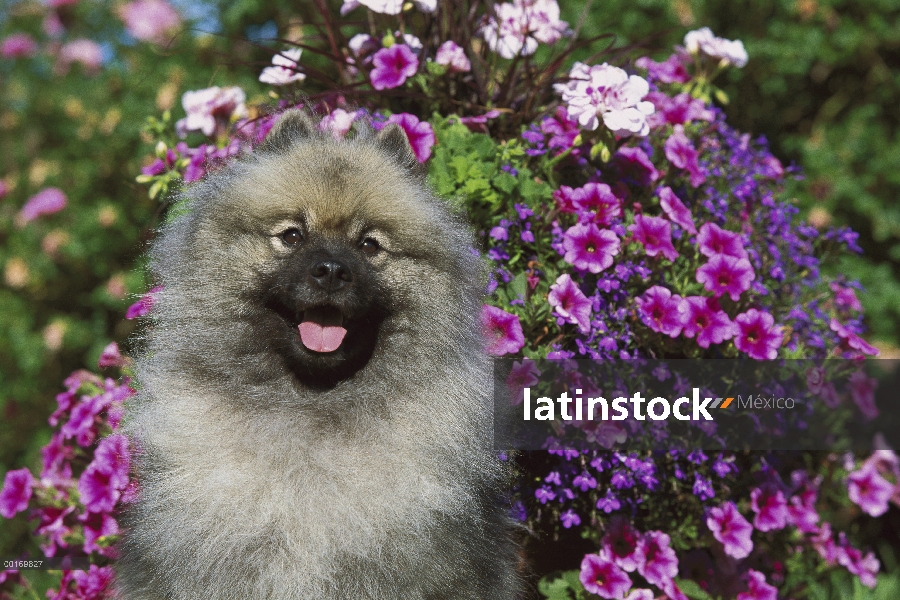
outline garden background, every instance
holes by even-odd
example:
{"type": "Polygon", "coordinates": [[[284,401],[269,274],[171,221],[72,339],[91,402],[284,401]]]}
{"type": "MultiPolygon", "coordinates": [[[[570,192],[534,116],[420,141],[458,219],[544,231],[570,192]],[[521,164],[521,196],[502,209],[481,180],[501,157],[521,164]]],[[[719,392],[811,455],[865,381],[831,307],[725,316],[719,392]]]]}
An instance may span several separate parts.
{"type": "MultiPolygon", "coordinates": [[[[271,62],[270,37],[297,39],[296,16],[312,4],[255,0],[214,3],[175,3],[181,19],[177,35],[144,39],[120,3],[85,0],[7,1],[0,10],[0,41],[5,40],[0,65],[0,262],[0,471],[40,465],[40,449],[51,438],[47,422],[64,378],[76,368],[95,369],[101,352],[112,340],[124,344],[136,325],[124,312],[147,287],[140,257],[164,213],[135,177],[154,157],[145,128],[147,116],[170,111],[174,120],[182,117],[182,93],[215,85],[239,85],[247,94],[248,104],[270,102],[269,87],[257,81],[260,70],[271,62]],[[59,188],[66,200],[63,210],[33,218],[21,209],[31,197],[46,188],[59,188]]],[[[900,0],[821,1],[809,0],[707,1],[599,0],[590,5],[581,37],[615,34],[615,46],[662,60],[689,30],[709,26],[717,35],[743,41],[751,58],[744,69],[729,69],[717,82],[731,101],[724,107],[730,124],[740,130],[765,135],[782,164],[801,164],[807,177],[787,183],[805,218],[813,225],[848,225],[860,233],[861,256],[847,255],[828,268],[862,282],[868,338],[887,357],[900,357],[900,107],[900,0]]],[[[0,556],[36,547],[24,514],[0,524],[0,556]]],[[[584,3],[560,2],[563,20],[578,23],[584,3]]],[[[608,38],[574,56],[586,56],[610,43],[608,38]]],[[[891,507],[886,523],[898,523],[898,508],[891,507]]]]}

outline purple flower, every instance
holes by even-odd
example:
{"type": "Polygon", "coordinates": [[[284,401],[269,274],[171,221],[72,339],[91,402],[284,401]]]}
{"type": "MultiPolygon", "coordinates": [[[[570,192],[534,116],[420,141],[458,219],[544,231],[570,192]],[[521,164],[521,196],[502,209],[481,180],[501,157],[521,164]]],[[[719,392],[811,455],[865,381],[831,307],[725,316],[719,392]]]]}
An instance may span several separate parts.
{"type": "MultiPolygon", "coordinates": [[[[550,149],[567,149],[573,146],[574,141],[580,132],[577,122],[568,118],[565,107],[558,106],[553,116],[545,118],[541,123],[540,128],[543,133],[551,136],[547,144],[550,149]]],[[[572,153],[578,153],[577,147],[572,153]]]]}
{"type": "Polygon", "coordinates": [[[690,211],[677,196],[670,187],[664,186],[657,191],[660,198],[660,203],[663,210],[670,220],[683,228],[690,233],[696,235],[697,231],[690,211]]]}
{"type": "Polygon", "coordinates": [[[22,208],[19,214],[19,218],[26,223],[31,221],[40,216],[54,214],[64,209],[67,204],[67,197],[59,188],[51,187],[42,190],[30,198],[22,208]]]}
{"type": "Polygon", "coordinates": [[[545,485],[535,490],[535,496],[542,504],[546,504],[549,501],[551,501],[556,498],[556,494],[547,486],[545,485]]]}
{"type": "Polygon", "coordinates": [[[613,262],[613,256],[619,254],[620,244],[618,237],[612,231],[605,229],[601,230],[593,223],[578,224],[568,229],[563,236],[563,246],[566,251],[564,260],[581,270],[597,273],[610,267],[613,262]]]}
{"type": "Polygon", "coordinates": [[[114,578],[114,573],[112,567],[107,566],[101,567],[91,564],[88,571],[72,571],[72,578],[76,585],[75,590],[78,598],[82,598],[86,600],[97,600],[108,597],[106,591],[112,585],[114,578]]]}
{"type": "Polygon", "coordinates": [[[689,338],[697,337],[697,344],[703,348],[708,348],[712,344],[719,344],[726,340],[730,339],[735,335],[736,327],[725,312],[721,310],[716,299],[700,296],[690,296],[684,298],[687,305],[687,313],[683,331],[684,335],[689,338]]]}
{"type": "Polygon", "coordinates": [[[642,149],[635,147],[624,147],[619,149],[613,157],[612,164],[623,178],[632,182],[640,186],[646,186],[656,181],[660,177],[660,173],[654,166],[647,155],[642,149]]]}
{"type": "Polygon", "coordinates": [[[431,155],[431,149],[435,143],[435,135],[430,123],[426,121],[421,121],[414,115],[407,113],[398,113],[390,116],[385,124],[398,124],[405,132],[416,157],[420,163],[427,161],[431,155]]]}
{"type": "Polygon", "coordinates": [[[783,339],[782,328],[774,325],[774,317],[769,313],[755,309],[751,309],[735,318],[734,322],[737,327],[737,331],[735,335],[735,345],[737,349],[748,354],[756,360],[774,360],[777,356],[777,349],[782,345],[783,339]]]}
{"type": "Polygon", "coordinates": [[[121,435],[115,434],[101,440],[95,452],[93,460],[81,475],[78,485],[78,490],[83,504],[89,512],[101,513],[112,511],[129,481],[130,454],[127,439],[121,435]]]}
{"type": "Polygon", "coordinates": [[[727,292],[733,301],[737,301],[742,293],[750,288],[750,284],[755,278],[755,274],[748,259],[738,259],[732,256],[718,254],[710,258],[708,262],[697,269],[696,274],[696,280],[700,283],[717,298],[727,292]]]}
{"type": "Polygon", "coordinates": [[[689,172],[691,185],[695,188],[705,182],[706,176],[700,169],[698,161],[699,154],[691,142],[686,136],[682,125],[675,125],[673,134],[666,140],[664,148],[665,154],[668,160],[675,166],[681,169],[685,169],[689,172]]]}
{"type": "Polygon", "coordinates": [[[38,46],[32,37],[26,33],[18,32],[10,35],[4,39],[0,45],[0,55],[4,58],[22,58],[32,56],[37,50],[38,46]]]}
{"type": "Polygon", "coordinates": [[[568,186],[562,185],[561,187],[553,192],[553,197],[556,202],[558,208],[561,212],[570,213],[578,212],[578,207],[576,203],[578,193],[580,189],[574,189],[568,186]]]}
{"type": "Polygon", "coordinates": [[[139,301],[129,306],[126,312],[125,318],[129,320],[145,316],[149,313],[155,301],[155,295],[163,289],[160,285],[151,289],[139,299],[139,301]]]}
{"type": "Polygon", "coordinates": [[[670,537],[665,533],[658,531],[651,531],[644,534],[638,544],[638,557],[637,572],[651,584],[661,587],[678,574],[678,560],[675,552],[670,546],[670,537]]]}
{"type": "Polygon", "coordinates": [[[601,554],[588,554],[583,558],[579,578],[586,591],[607,599],[623,599],[626,592],[631,588],[632,582],[626,573],[612,562],[606,553],[601,550],[601,554]]]}
{"type": "Polygon", "coordinates": [[[737,594],[736,600],[777,600],[777,588],[765,582],[765,576],[760,572],[750,569],[748,572],[748,591],[737,594]]]}
{"type": "Polygon", "coordinates": [[[864,463],[862,467],[848,475],[848,492],[849,498],[871,516],[876,517],[883,515],[888,510],[888,503],[895,491],[895,486],[882,477],[870,463],[864,463]]]}
{"type": "Polygon", "coordinates": [[[602,510],[607,514],[609,514],[621,508],[621,503],[611,490],[608,490],[606,496],[599,498],[596,504],[597,509],[602,510]]]}
{"type": "Polygon", "coordinates": [[[104,549],[97,544],[98,539],[105,536],[116,535],[119,533],[119,529],[118,524],[112,516],[106,513],[86,513],[78,519],[83,522],[85,540],[83,549],[87,552],[97,552],[104,553],[104,549]]]}
{"type": "Polygon", "coordinates": [[[782,529],[786,526],[789,517],[786,499],[783,492],[772,484],[765,484],[751,491],[751,507],[756,516],[754,517],[753,526],[760,531],[764,532],[782,529]]]}
{"type": "Polygon", "coordinates": [[[734,503],[729,501],[718,507],[711,508],[707,517],[706,523],[716,539],[723,544],[725,553],[737,559],[747,558],[753,548],[753,543],[751,539],[752,526],[738,511],[734,503]]]}
{"type": "Polygon", "coordinates": [[[5,475],[3,488],[0,491],[0,515],[10,520],[16,514],[27,509],[29,501],[32,495],[32,488],[35,482],[31,472],[26,468],[9,471],[5,475]]]}
{"type": "Polygon", "coordinates": [[[661,254],[668,260],[673,261],[679,256],[671,241],[671,227],[669,223],[660,217],[645,216],[637,213],[634,224],[628,226],[628,230],[634,235],[634,239],[644,245],[646,254],[650,256],[661,254]]]}
{"type": "Polygon", "coordinates": [[[848,287],[844,287],[835,282],[832,282],[828,285],[835,294],[835,303],[842,308],[846,308],[861,312],[863,311],[863,307],[859,301],[853,289],[848,287]]]}
{"type": "Polygon", "coordinates": [[[438,49],[435,58],[437,64],[449,66],[449,72],[467,72],[471,70],[471,64],[462,47],[461,47],[451,40],[447,40],[438,49]]]}
{"type": "Polygon", "coordinates": [[[181,25],[181,18],[178,12],[168,3],[164,0],[135,0],[119,7],[118,13],[129,33],[135,38],[139,40],[163,44],[167,42],[170,35],[181,25]]]}
{"type": "Polygon", "coordinates": [[[853,547],[847,542],[842,532],[840,542],[833,550],[838,563],[845,567],[850,573],[859,577],[862,584],[871,589],[875,587],[877,582],[876,578],[880,565],[880,563],[871,551],[864,556],[860,550],[853,547]]]}
{"type": "Polygon", "coordinates": [[[583,493],[591,489],[595,489],[597,486],[597,481],[588,472],[583,472],[583,473],[575,477],[572,483],[573,487],[579,488],[583,493]]]}
{"type": "Polygon", "coordinates": [[[835,319],[830,319],[830,329],[836,333],[844,342],[848,347],[861,353],[876,356],[881,352],[878,349],[869,344],[858,335],[850,330],[835,319]]]}
{"type": "Polygon", "coordinates": [[[691,78],[681,58],[678,54],[673,54],[662,63],[658,63],[647,57],[642,57],[638,58],[635,65],[648,70],[648,76],[662,83],[686,83],[691,78]]]}
{"type": "Polygon", "coordinates": [[[579,516],[571,509],[570,509],[561,514],[560,519],[563,527],[567,529],[581,524],[581,520],[579,516]]]}
{"type": "Polygon", "coordinates": [[[389,48],[383,48],[377,51],[372,58],[373,69],[370,74],[371,83],[376,90],[392,89],[402,85],[406,80],[417,72],[419,65],[418,59],[410,48],[405,44],[395,44],[389,48]]]}
{"type": "Polygon", "coordinates": [[[518,317],[499,308],[488,305],[484,305],[481,312],[482,327],[488,342],[487,350],[491,355],[500,356],[518,352],[524,345],[525,341],[522,328],[518,317]]]}
{"type": "Polygon", "coordinates": [[[863,371],[857,371],[850,375],[848,382],[850,389],[850,394],[851,398],[867,419],[874,419],[879,415],[879,411],[875,403],[875,393],[878,383],[876,379],[868,377],[863,371]]]}
{"type": "Polygon", "coordinates": [[[608,226],[621,215],[621,201],[613,193],[608,184],[591,182],[575,190],[562,186],[560,193],[570,198],[573,208],[583,217],[588,217],[588,220],[603,226],[608,226]]]}
{"type": "Polygon", "coordinates": [[[506,381],[506,385],[513,403],[514,404],[520,404],[524,401],[522,392],[523,388],[533,386],[538,383],[541,372],[533,360],[524,359],[523,360],[514,362],[506,381]]]}
{"type": "Polygon", "coordinates": [[[691,122],[697,120],[713,121],[716,115],[702,100],[694,98],[687,93],[681,93],[673,98],[661,92],[651,92],[647,97],[655,105],[657,112],[649,118],[651,129],[667,124],[677,125],[691,122]]]}
{"type": "Polygon", "coordinates": [[[568,274],[562,274],[551,287],[548,297],[549,304],[555,309],[555,313],[565,322],[576,324],[582,333],[590,331],[590,320],[592,303],[583,293],[568,274]]]}
{"type": "Polygon", "coordinates": [[[700,228],[699,235],[697,239],[701,254],[710,257],[720,254],[731,256],[740,259],[749,257],[743,245],[740,235],[721,228],[717,225],[713,223],[705,223],[700,228]]]}
{"type": "Polygon", "coordinates": [[[606,532],[601,541],[602,552],[611,558],[616,565],[626,571],[632,572],[638,568],[641,558],[638,548],[641,537],[639,533],[631,524],[627,518],[621,515],[616,515],[611,519],[606,532]]]}
{"type": "Polygon", "coordinates": [[[702,501],[708,500],[715,497],[715,492],[710,480],[699,473],[695,473],[695,481],[693,487],[693,494],[699,498],[702,501]]]}
{"type": "Polygon", "coordinates": [[[652,286],[642,296],[635,299],[639,309],[639,313],[643,322],[654,331],[667,335],[674,338],[680,334],[684,326],[687,315],[687,305],[680,296],[672,294],[667,288],[660,286],[652,286]]]}

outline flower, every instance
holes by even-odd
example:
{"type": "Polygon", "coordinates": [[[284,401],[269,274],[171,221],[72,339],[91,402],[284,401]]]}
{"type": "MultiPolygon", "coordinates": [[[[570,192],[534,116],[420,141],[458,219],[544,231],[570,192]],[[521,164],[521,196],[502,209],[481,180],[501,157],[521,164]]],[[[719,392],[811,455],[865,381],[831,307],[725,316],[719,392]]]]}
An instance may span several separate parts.
{"type": "Polygon", "coordinates": [[[882,477],[874,466],[865,462],[862,467],[848,475],[848,495],[851,500],[871,516],[876,517],[883,515],[887,511],[889,502],[894,493],[895,486],[882,477]]]}
{"type": "Polygon", "coordinates": [[[731,339],[735,334],[736,328],[734,324],[725,312],[721,310],[716,300],[708,297],[698,296],[689,296],[684,298],[687,305],[687,311],[683,331],[684,335],[689,338],[697,337],[697,344],[703,348],[708,348],[712,344],[719,344],[726,340],[731,339]]]}
{"type": "Polygon", "coordinates": [[[83,39],[76,39],[65,44],[61,47],[57,56],[57,71],[63,74],[67,73],[70,67],[73,63],[78,62],[82,64],[88,74],[92,75],[96,73],[103,62],[103,55],[101,47],[94,40],[83,39]]]}
{"type": "Polygon", "coordinates": [[[863,307],[857,297],[853,288],[842,286],[834,281],[829,284],[830,289],[835,293],[835,303],[842,308],[846,308],[861,312],[863,311],[863,307]]]}
{"type": "Polygon", "coordinates": [[[523,403],[523,395],[522,390],[526,387],[531,387],[538,383],[541,372],[533,360],[524,359],[520,361],[514,361],[511,369],[506,381],[506,385],[513,405],[523,403]]]}
{"type": "Polygon", "coordinates": [[[400,126],[406,134],[417,160],[421,162],[427,161],[431,155],[431,149],[435,143],[435,136],[431,124],[426,121],[421,121],[414,115],[407,113],[397,113],[389,117],[385,124],[396,124],[400,126]]]}
{"type": "Polygon", "coordinates": [[[610,558],[619,567],[628,572],[632,572],[636,570],[642,559],[639,552],[640,534],[631,524],[627,518],[621,515],[616,515],[611,520],[601,541],[602,553],[610,558]]]}
{"type": "Polygon", "coordinates": [[[654,166],[647,155],[642,149],[635,147],[624,147],[619,149],[613,157],[612,164],[620,175],[626,180],[640,186],[646,186],[658,180],[661,174],[654,166]]]}
{"type": "Polygon", "coordinates": [[[875,403],[875,393],[878,383],[876,379],[868,377],[863,371],[855,371],[848,379],[851,398],[867,419],[874,419],[879,415],[879,411],[875,403]]]}
{"type": "Polygon", "coordinates": [[[437,64],[448,66],[450,72],[469,72],[471,69],[471,64],[462,47],[461,47],[451,40],[446,40],[438,49],[436,53],[435,60],[437,64]]]}
{"type": "Polygon", "coordinates": [[[661,207],[670,220],[683,228],[690,233],[696,235],[697,233],[690,210],[687,208],[670,187],[664,186],[658,190],[661,207]]]}
{"type": "Polygon", "coordinates": [[[344,15],[353,10],[361,5],[365,6],[374,12],[384,14],[395,15],[401,12],[403,4],[403,0],[345,0],[340,10],[340,14],[344,15]]]}
{"type": "Polygon", "coordinates": [[[673,261],[679,256],[671,241],[671,227],[669,223],[660,217],[655,217],[636,214],[634,224],[628,226],[628,230],[634,235],[634,239],[644,245],[646,254],[650,256],[661,254],[668,260],[673,261]]]}
{"type": "Polygon", "coordinates": [[[114,367],[120,367],[127,364],[127,359],[121,355],[118,346],[116,342],[112,342],[104,348],[101,354],[97,365],[101,368],[114,367]]]}
{"type": "Polygon", "coordinates": [[[651,584],[661,587],[678,574],[678,560],[675,552],[670,546],[670,537],[665,533],[658,531],[651,531],[644,534],[638,544],[638,557],[637,572],[651,584]]]}
{"type": "Polygon", "coordinates": [[[418,59],[407,44],[395,44],[389,48],[383,48],[377,51],[372,58],[373,69],[370,74],[371,83],[376,90],[392,89],[400,86],[410,77],[414,75],[418,69],[419,65],[418,59]]]}
{"type": "Polygon", "coordinates": [[[739,259],[727,255],[719,254],[714,256],[704,265],[698,268],[696,272],[696,280],[704,285],[705,289],[713,293],[716,299],[725,293],[729,294],[732,300],[737,301],[742,293],[750,288],[750,282],[755,279],[755,274],[748,259],[739,259]]]}
{"type": "Polygon", "coordinates": [[[329,114],[322,118],[319,124],[319,128],[323,131],[330,131],[332,135],[335,139],[339,139],[345,136],[351,128],[353,123],[362,113],[362,111],[357,111],[349,113],[345,110],[340,108],[336,108],[329,114]]]}
{"type": "Polygon", "coordinates": [[[737,594],[736,600],[778,600],[777,588],[767,583],[766,583],[764,574],[752,569],[748,569],[748,591],[737,594]]]}
{"type": "Polygon", "coordinates": [[[710,257],[720,254],[734,257],[740,259],[749,257],[744,247],[740,235],[723,229],[714,223],[707,222],[701,226],[697,240],[699,245],[700,253],[705,256],[710,257]]]}
{"type": "Polygon", "coordinates": [[[625,572],[613,563],[604,551],[599,554],[586,554],[582,560],[579,578],[586,591],[607,599],[623,599],[625,593],[630,589],[632,584],[631,580],[625,572]]]}
{"type": "Polygon", "coordinates": [[[701,53],[720,60],[721,65],[733,65],[739,68],[744,67],[749,59],[743,44],[740,40],[733,41],[722,38],[716,37],[707,26],[698,30],[689,32],[685,35],[684,42],[685,49],[691,54],[697,55],[701,53]]]}
{"type": "Polygon", "coordinates": [[[519,317],[494,306],[484,305],[481,312],[482,326],[485,333],[485,337],[488,341],[487,351],[496,356],[500,356],[518,352],[524,345],[525,341],[519,317]]]}
{"type": "Polygon", "coordinates": [[[19,213],[19,219],[25,223],[32,221],[40,216],[53,214],[59,212],[65,208],[67,204],[67,197],[59,188],[51,187],[42,190],[30,198],[22,208],[19,213]]]}
{"type": "Polygon", "coordinates": [[[777,349],[782,345],[783,339],[782,328],[774,325],[774,317],[767,312],[761,311],[754,308],[735,317],[734,322],[738,329],[735,335],[735,345],[737,349],[748,354],[756,360],[774,360],[777,356],[777,349]]]}
{"type": "Polygon", "coordinates": [[[687,306],[680,296],[672,294],[670,290],[661,286],[651,286],[642,296],[635,299],[639,309],[639,313],[643,322],[654,331],[667,335],[674,338],[680,334],[684,326],[687,315],[687,306]]]}
{"type": "Polygon", "coordinates": [[[738,511],[734,503],[729,501],[718,507],[711,508],[706,520],[707,525],[715,538],[724,545],[724,553],[737,559],[747,558],[753,548],[753,543],[751,539],[752,526],[738,511]]]}
{"type": "Polygon", "coordinates": [[[876,356],[881,352],[876,348],[869,344],[858,335],[850,330],[835,319],[833,317],[830,321],[830,329],[836,333],[846,344],[850,348],[857,351],[862,354],[876,356]]]}
{"type": "Polygon", "coordinates": [[[615,195],[609,185],[602,183],[589,182],[582,187],[574,190],[565,186],[561,187],[570,191],[573,210],[579,213],[581,221],[592,221],[598,225],[607,226],[611,225],[615,219],[621,216],[621,201],[615,195]]]}
{"type": "Polygon", "coordinates": [[[560,515],[560,520],[564,528],[568,529],[574,526],[577,526],[581,524],[581,520],[579,516],[571,508],[560,515]]]}
{"type": "Polygon", "coordinates": [[[0,43],[0,55],[4,58],[23,58],[33,56],[38,48],[37,44],[31,36],[26,33],[18,32],[10,35],[3,39],[2,43],[0,43]]]}
{"type": "Polygon", "coordinates": [[[27,509],[29,501],[32,495],[32,488],[35,482],[31,472],[26,468],[8,471],[4,478],[4,484],[2,490],[0,490],[0,515],[10,520],[16,514],[27,509]]]}
{"type": "Polygon", "coordinates": [[[566,231],[563,238],[563,246],[566,251],[564,260],[581,270],[597,273],[610,267],[613,262],[613,257],[620,252],[620,243],[618,238],[612,231],[605,229],[601,230],[593,223],[577,224],[566,231]]]}
{"type": "Polygon", "coordinates": [[[87,511],[97,513],[111,512],[129,482],[130,455],[127,439],[122,435],[114,434],[101,440],[94,454],[94,458],[79,478],[78,489],[82,501],[87,511]]]}
{"type": "Polygon", "coordinates": [[[700,169],[698,161],[699,154],[691,142],[684,133],[684,129],[682,125],[675,125],[673,132],[666,141],[664,147],[665,156],[672,164],[678,168],[687,170],[690,175],[690,183],[695,188],[705,182],[706,176],[700,169]]]}
{"type": "Polygon", "coordinates": [[[298,71],[298,62],[302,52],[302,48],[293,48],[295,49],[284,50],[273,55],[272,60],[272,66],[264,68],[259,77],[259,82],[280,86],[295,82],[303,81],[307,76],[303,73],[298,71]]]}
{"type": "Polygon", "coordinates": [[[506,59],[533,54],[536,50],[539,42],[549,44],[556,43],[568,30],[567,23],[559,19],[560,11],[556,0],[514,0],[513,3],[494,4],[493,13],[488,19],[487,24],[479,31],[491,50],[506,59]]]}
{"type": "Polygon", "coordinates": [[[650,132],[646,117],[655,111],[653,104],[642,100],[649,91],[649,85],[646,80],[636,75],[629,76],[624,70],[607,64],[588,66],[577,61],[569,73],[570,81],[565,84],[558,84],[554,86],[566,104],[569,118],[577,120],[582,127],[591,130],[598,129],[601,117],[604,125],[616,134],[625,136],[633,134],[645,136],[650,132]]]}
{"type": "Polygon", "coordinates": [[[137,39],[162,44],[168,41],[168,36],[181,25],[181,18],[178,12],[165,0],[135,0],[121,6],[118,12],[120,17],[124,21],[127,31],[137,39]]]}
{"type": "Polygon", "coordinates": [[[155,302],[155,295],[163,289],[160,285],[151,289],[145,294],[135,303],[130,306],[126,311],[125,318],[129,320],[145,316],[149,313],[155,302]]]}
{"type": "Polygon", "coordinates": [[[557,278],[555,283],[551,285],[548,297],[549,304],[555,309],[555,313],[565,322],[576,324],[582,333],[587,333],[590,329],[591,302],[583,293],[568,274],[563,274],[557,278]]]}
{"type": "Polygon", "coordinates": [[[246,98],[244,91],[238,87],[232,87],[222,88],[216,86],[199,90],[186,92],[182,98],[182,104],[187,116],[176,123],[176,129],[180,137],[185,137],[189,131],[199,131],[207,136],[211,136],[219,130],[223,130],[232,120],[246,117],[248,113],[244,103],[246,98]]]}
{"type": "Polygon", "coordinates": [[[753,526],[760,531],[764,532],[782,529],[786,526],[789,517],[787,503],[783,492],[771,484],[766,484],[751,491],[751,507],[756,515],[753,521],[753,526]]]}
{"type": "Polygon", "coordinates": [[[662,83],[685,83],[689,81],[691,77],[686,68],[679,54],[674,54],[660,64],[647,57],[641,57],[637,59],[635,63],[637,67],[647,69],[649,77],[662,83]]]}

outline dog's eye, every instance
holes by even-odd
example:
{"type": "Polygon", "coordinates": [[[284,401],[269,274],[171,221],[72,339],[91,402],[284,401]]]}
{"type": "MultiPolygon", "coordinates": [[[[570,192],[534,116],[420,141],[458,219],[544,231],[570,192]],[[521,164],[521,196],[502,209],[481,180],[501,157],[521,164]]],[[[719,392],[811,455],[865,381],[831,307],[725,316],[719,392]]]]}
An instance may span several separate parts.
{"type": "Polygon", "coordinates": [[[302,239],[302,234],[297,228],[291,228],[282,233],[281,237],[286,245],[293,246],[299,243],[302,239]]]}
{"type": "Polygon", "coordinates": [[[371,255],[377,253],[380,248],[379,244],[375,239],[371,238],[365,238],[360,245],[360,249],[365,253],[371,255]]]}

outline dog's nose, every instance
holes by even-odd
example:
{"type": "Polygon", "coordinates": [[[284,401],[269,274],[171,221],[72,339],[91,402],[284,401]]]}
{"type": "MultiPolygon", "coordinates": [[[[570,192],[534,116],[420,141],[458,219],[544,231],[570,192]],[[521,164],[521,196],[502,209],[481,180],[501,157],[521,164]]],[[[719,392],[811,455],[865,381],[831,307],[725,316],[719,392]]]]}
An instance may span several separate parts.
{"type": "Polygon", "coordinates": [[[350,268],[345,264],[336,260],[330,259],[320,261],[314,264],[310,271],[311,278],[323,289],[330,292],[340,289],[347,283],[351,282],[353,278],[350,268]]]}

